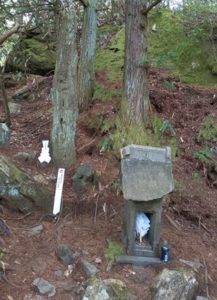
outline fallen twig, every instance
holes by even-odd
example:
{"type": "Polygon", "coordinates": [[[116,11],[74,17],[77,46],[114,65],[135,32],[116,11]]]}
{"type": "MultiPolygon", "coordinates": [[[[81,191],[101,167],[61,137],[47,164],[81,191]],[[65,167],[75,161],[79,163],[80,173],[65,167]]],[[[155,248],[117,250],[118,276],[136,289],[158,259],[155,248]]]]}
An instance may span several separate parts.
{"type": "Polygon", "coordinates": [[[170,216],[166,215],[166,217],[171,224],[179,231],[181,231],[181,228],[177,225],[175,221],[172,220],[170,216]]]}

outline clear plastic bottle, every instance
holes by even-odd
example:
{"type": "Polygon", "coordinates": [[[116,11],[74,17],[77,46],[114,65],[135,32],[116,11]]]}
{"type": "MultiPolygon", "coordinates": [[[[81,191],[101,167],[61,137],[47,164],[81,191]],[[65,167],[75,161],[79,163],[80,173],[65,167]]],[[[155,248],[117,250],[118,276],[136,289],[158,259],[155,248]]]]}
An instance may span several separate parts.
{"type": "Polygon", "coordinates": [[[162,262],[167,263],[169,260],[169,255],[170,251],[168,241],[164,240],[166,241],[163,241],[163,244],[161,248],[161,258],[162,262]]]}

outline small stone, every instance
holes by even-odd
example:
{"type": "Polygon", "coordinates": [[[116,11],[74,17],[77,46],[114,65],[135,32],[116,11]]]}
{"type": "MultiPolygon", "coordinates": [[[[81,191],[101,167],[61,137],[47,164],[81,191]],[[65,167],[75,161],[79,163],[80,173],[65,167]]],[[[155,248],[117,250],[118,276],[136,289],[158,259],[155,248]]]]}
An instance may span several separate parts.
{"type": "Polygon", "coordinates": [[[75,259],[74,260],[74,256],[72,250],[66,245],[61,245],[57,248],[56,253],[59,259],[63,262],[65,266],[71,265],[73,264],[75,259]]]}
{"type": "Polygon", "coordinates": [[[10,130],[6,124],[4,123],[0,123],[0,146],[7,146],[9,144],[10,140],[10,130]]]}
{"type": "Polygon", "coordinates": [[[64,278],[64,271],[62,270],[58,270],[54,272],[55,276],[57,279],[58,280],[63,280],[64,278]]]}
{"type": "Polygon", "coordinates": [[[87,187],[91,185],[97,185],[98,181],[98,176],[97,178],[96,172],[92,166],[86,165],[82,165],[78,167],[72,178],[72,182],[74,191],[77,193],[81,193],[85,191],[86,191],[87,187]]]}
{"type": "Polygon", "coordinates": [[[28,233],[29,238],[30,236],[34,236],[38,235],[42,232],[43,228],[43,225],[41,224],[39,225],[38,225],[32,228],[31,229],[28,233]]]}
{"type": "Polygon", "coordinates": [[[8,103],[8,104],[10,112],[11,113],[20,113],[21,111],[21,105],[17,103],[11,102],[8,103]]]}
{"type": "Polygon", "coordinates": [[[64,275],[67,279],[72,273],[74,268],[73,265],[68,265],[68,267],[66,271],[65,270],[64,275]]]}
{"type": "Polygon", "coordinates": [[[99,271],[94,265],[85,260],[83,260],[81,261],[83,268],[83,269],[87,277],[91,277],[96,275],[99,271]]]}
{"type": "Polygon", "coordinates": [[[32,284],[37,288],[40,294],[50,297],[52,297],[56,294],[56,290],[54,286],[47,281],[42,278],[38,278],[34,280],[32,284]]]}
{"type": "Polygon", "coordinates": [[[35,159],[37,154],[37,151],[29,151],[27,152],[18,152],[14,157],[17,159],[25,161],[31,161],[35,159]]]}
{"type": "Polygon", "coordinates": [[[95,261],[96,264],[102,264],[102,259],[100,258],[96,258],[95,261]]]}

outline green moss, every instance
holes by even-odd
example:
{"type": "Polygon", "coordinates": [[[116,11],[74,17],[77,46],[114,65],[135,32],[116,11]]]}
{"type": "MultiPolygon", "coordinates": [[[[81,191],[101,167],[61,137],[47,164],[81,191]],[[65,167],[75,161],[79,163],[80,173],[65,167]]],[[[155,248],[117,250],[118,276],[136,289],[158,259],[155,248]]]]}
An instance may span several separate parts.
{"type": "Polygon", "coordinates": [[[203,127],[199,132],[197,139],[199,142],[210,141],[216,141],[217,139],[217,124],[215,120],[212,116],[207,116],[206,118],[205,116],[203,123],[203,127]]]}
{"type": "Polygon", "coordinates": [[[208,66],[208,59],[212,56],[211,45],[207,47],[208,28],[198,28],[198,31],[193,30],[190,36],[186,36],[183,25],[183,16],[181,15],[165,9],[158,10],[153,10],[149,16],[149,28],[148,32],[149,48],[148,50],[151,61],[154,66],[169,68],[173,74],[183,82],[210,86],[216,84],[216,78],[208,66]],[[152,30],[154,23],[156,26],[156,31],[152,30]]]}
{"type": "Polygon", "coordinates": [[[116,89],[106,88],[101,85],[98,83],[96,83],[95,86],[93,100],[102,100],[100,101],[105,102],[112,99],[116,98],[120,99],[122,95],[122,90],[118,89],[116,89]]]}
{"type": "Polygon", "coordinates": [[[125,252],[124,251],[123,245],[114,241],[109,241],[108,244],[107,248],[105,250],[105,257],[108,263],[109,262],[111,261],[114,262],[116,257],[121,255],[125,252]]]}

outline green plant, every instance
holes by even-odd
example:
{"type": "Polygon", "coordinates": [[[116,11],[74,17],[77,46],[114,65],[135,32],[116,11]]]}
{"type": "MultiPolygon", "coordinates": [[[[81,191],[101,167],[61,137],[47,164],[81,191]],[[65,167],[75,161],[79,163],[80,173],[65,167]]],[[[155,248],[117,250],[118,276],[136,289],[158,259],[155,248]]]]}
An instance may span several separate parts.
{"type": "Polygon", "coordinates": [[[110,270],[112,266],[115,261],[116,257],[122,255],[124,253],[124,249],[123,245],[117,242],[113,241],[108,241],[108,245],[106,249],[105,250],[104,254],[107,262],[107,266],[106,270],[108,271],[110,270]]]}
{"type": "Polygon", "coordinates": [[[208,141],[215,141],[217,138],[217,124],[215,120],[212,116],[208,116],[204,118],[203,123],[203,127],[199,132],[197,139],[199,142],[208,141]]]}
{"type": "Polygon", "coordinates": [[[176,86],[175,85],[172,81],[164,80],[164,84],[163,82],[165,88],[168,90],[175,91],[176,90],[176,86]]]}
{"type": "Polygon", "coordinates": [[[213,161],[213,153],[210,148],[206,147],[200,150],[195,152],[193,156],[195,156],[193,157],[199,160],[204,164],[209,165],[211,161],[212,159],[213,161]]]}

